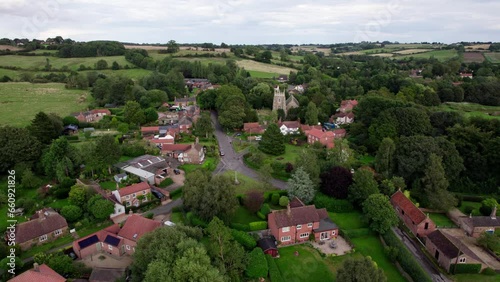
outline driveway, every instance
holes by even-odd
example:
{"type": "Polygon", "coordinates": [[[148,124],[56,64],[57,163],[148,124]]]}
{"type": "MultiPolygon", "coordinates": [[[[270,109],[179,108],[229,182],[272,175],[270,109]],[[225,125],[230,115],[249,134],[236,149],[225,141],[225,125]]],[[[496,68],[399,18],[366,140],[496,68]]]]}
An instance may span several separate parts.
{"type": "Polygon", "coordinates": [[[167,205],[160,206],[151,210],[146,212],[147,213],[153,213],[154,216],[167,214],[172,212],[172,209],[176,207],[178,207],[182,205],[182,199],[178,198],[180,199],[178,199],[166,204],[167,205]]]}
{"type": "MultiPolygon", "coordinates": [[[[245,175],[258,181],[260,181],[259,176],[255,171],[249,168],[244,164],[243,159],[243,153],[238,153],[234,151],[232,144],[233,138],[226,134],[218,121],[217,114],[214,112],[212,112],[211,116],[215,129],[215,135],[218,141],[219,146],[220,150],[224,153],[224,156],[221,156],[221,160],[213,174],[219,174],[229,170],[233,171],[237,171],[244,175],[245,175]]],[[[278,189],[283,190],[285,189],[287,185],[286,182],[275,179],[271,179],[271,184],[278,189]]]]}

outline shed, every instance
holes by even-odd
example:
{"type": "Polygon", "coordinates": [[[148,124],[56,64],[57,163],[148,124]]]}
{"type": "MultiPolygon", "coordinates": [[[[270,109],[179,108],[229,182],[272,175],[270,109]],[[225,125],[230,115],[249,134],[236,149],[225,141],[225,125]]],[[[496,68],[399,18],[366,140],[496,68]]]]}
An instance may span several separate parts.
{"type": "Polygon", "coordinates": [[[277,244],[276,240],[274,236],[268,236],[270,237],[265,237],[259,240],[258,243],[258,247],[260,247],[266,255],[267,254],[268,254],[272,256],[273,258],[278,257],[279,257],[279,253],[278,251],[277,244]]]}

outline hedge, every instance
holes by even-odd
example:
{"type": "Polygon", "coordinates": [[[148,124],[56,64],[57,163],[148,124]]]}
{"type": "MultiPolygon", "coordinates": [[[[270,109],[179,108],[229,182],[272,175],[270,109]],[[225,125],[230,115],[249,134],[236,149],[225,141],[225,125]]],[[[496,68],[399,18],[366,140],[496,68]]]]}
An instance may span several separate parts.
{"type": "Polygon", "coordinates": [[[480,272],[481,270],[481,264],[454,264],[450,265],[450,273],[457,274],[476,274],[480,272]]]}
{"type": "Polygon", "coordinates": [[[264,192],[264,200],[267,202],[272,202],[272,198],[273,194],[277,193],[280,197],[282,196],[286,196],[288,195],[288,191],[284,190],[271,190],[273,191],[268,191],[264,192]]]}
{"type": "Polygon", "coordinates": [[[198,217],[192,212],[188,212],[186,215],[187,220],[191,225],[195,226],[199,226],[205,228],[209,225],[208,224],[198,217]]]}
{"type": "Polygon", "coordinates": [[[242,245],[245,249],[250,250],[254,249],[257,245],[257,243],[255,239],[250,235],[246,232],[234,229],[231,229],[231,234],[235,241],[236,241],[242,245]]]}
{"type": "Polygon", "coordinates": [[[269,205],[270,204],[264,203],[261,208],[260,211],[262,214],[267,216],[270,212],[271,214],[271,209],[269,205]]]}
{"type": "Polygon", "coordinates": [[[170,198],[173,198],[178,195],[182,193],[182,188],[179,188],[170,192],[170,198]]]}
{"type": "Polygon", "coordinates": [[[266,256],[267,264],[268,262],[269,275],[271,282],[284,282],[284,280],[281,275],[281,273],[275,261],[272,257],[271,255],[267,254],[266,256]]]}
{"type": "Polygon", "coordinates": [[[233,229],[235,229],[241,231],[250,231],[250,228],[248,224],[234,223],[230,223],[230,227],[233,229]]]}
{"type": "Polygon", "coordinates": [[[396,236],[392,230],[390,230],[382,235],[383,238],[386,244],[391,247],[397,248],[399,251],[397,256],[397,260],[406,273],[415,281],[419,281],[432,282],[432,280],[419,264],[415,258],[401,241],[396,236]]]}
{"type": "Polygon", "coordinates": [[[167,178],[163,180],[159,185],[159,187],[163,188],[168,186],[174,183],[174,182],[171,178],[167,178]]]}
{"type": "Polygon", "coordinates": [[[248,264],[245,271],[246,276],[253,278],[267,277],[268,275],[268,264],[266,260],[265,255],[262,249],[260,248],[254,248],[248,255],[248,264]]]}
{"type": "Polygon", "coordinates": [[[271,203],[274,205],[278,205],[279,203],[280,196],[279,193],[275,193],[271,194],[271,203]]]}
{"type": "Polygon", "coordinates": [[[265,215],[259,211],[258,210],[257,215],[258,217],[264,220],[266,220],[266,215],[265,215]]]}
{"type": "Polygon", "coordinates": [[[258,221],[256,222],[251,222],[249,223],[250,231],[254,231],[263,230],[267,229],[268,225],[267,221],[258,221]]]}
{"type": "Polygon", "coordinates": [[[313,201],[313,203],[318,209],[322,208],[326,208],[327,210],[331,212],[342,213],[352,212],[354,209],[353,205],[348,201],[344,199],[336,199],[328,196],[319,192],[317,192],[315,197],[313,201]]]}

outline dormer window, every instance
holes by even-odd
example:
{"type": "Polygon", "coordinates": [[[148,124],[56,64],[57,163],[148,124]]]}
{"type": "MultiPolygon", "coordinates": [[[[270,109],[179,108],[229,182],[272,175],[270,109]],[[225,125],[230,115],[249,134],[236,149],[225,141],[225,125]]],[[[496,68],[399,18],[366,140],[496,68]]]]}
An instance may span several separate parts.
{"type": "Polygon", "coordinates": [[[302,225],[298,225],[297,224],[296,229],[301,229],[302,227],[302,225]]]}

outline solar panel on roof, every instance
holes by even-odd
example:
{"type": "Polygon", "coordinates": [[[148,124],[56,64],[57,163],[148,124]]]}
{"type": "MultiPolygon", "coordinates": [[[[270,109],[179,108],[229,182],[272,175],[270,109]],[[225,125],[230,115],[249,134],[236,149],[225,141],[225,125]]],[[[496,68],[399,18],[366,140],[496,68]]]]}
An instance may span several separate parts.
{"type": "Polygon", "coordinates": [[[117,247],[119,245],[120,239],[110,235],[107,235],[104,241],[106,243],[113,246],[117,247]]]}
{"type": "Polygon", "coordinates": [[[87,247],[100,241],[99,240],[97,236],[98,235],[94,235],[92,236],[87,238],[83,240],[78,242],[79,247],[82,249],[87,247]]]}

